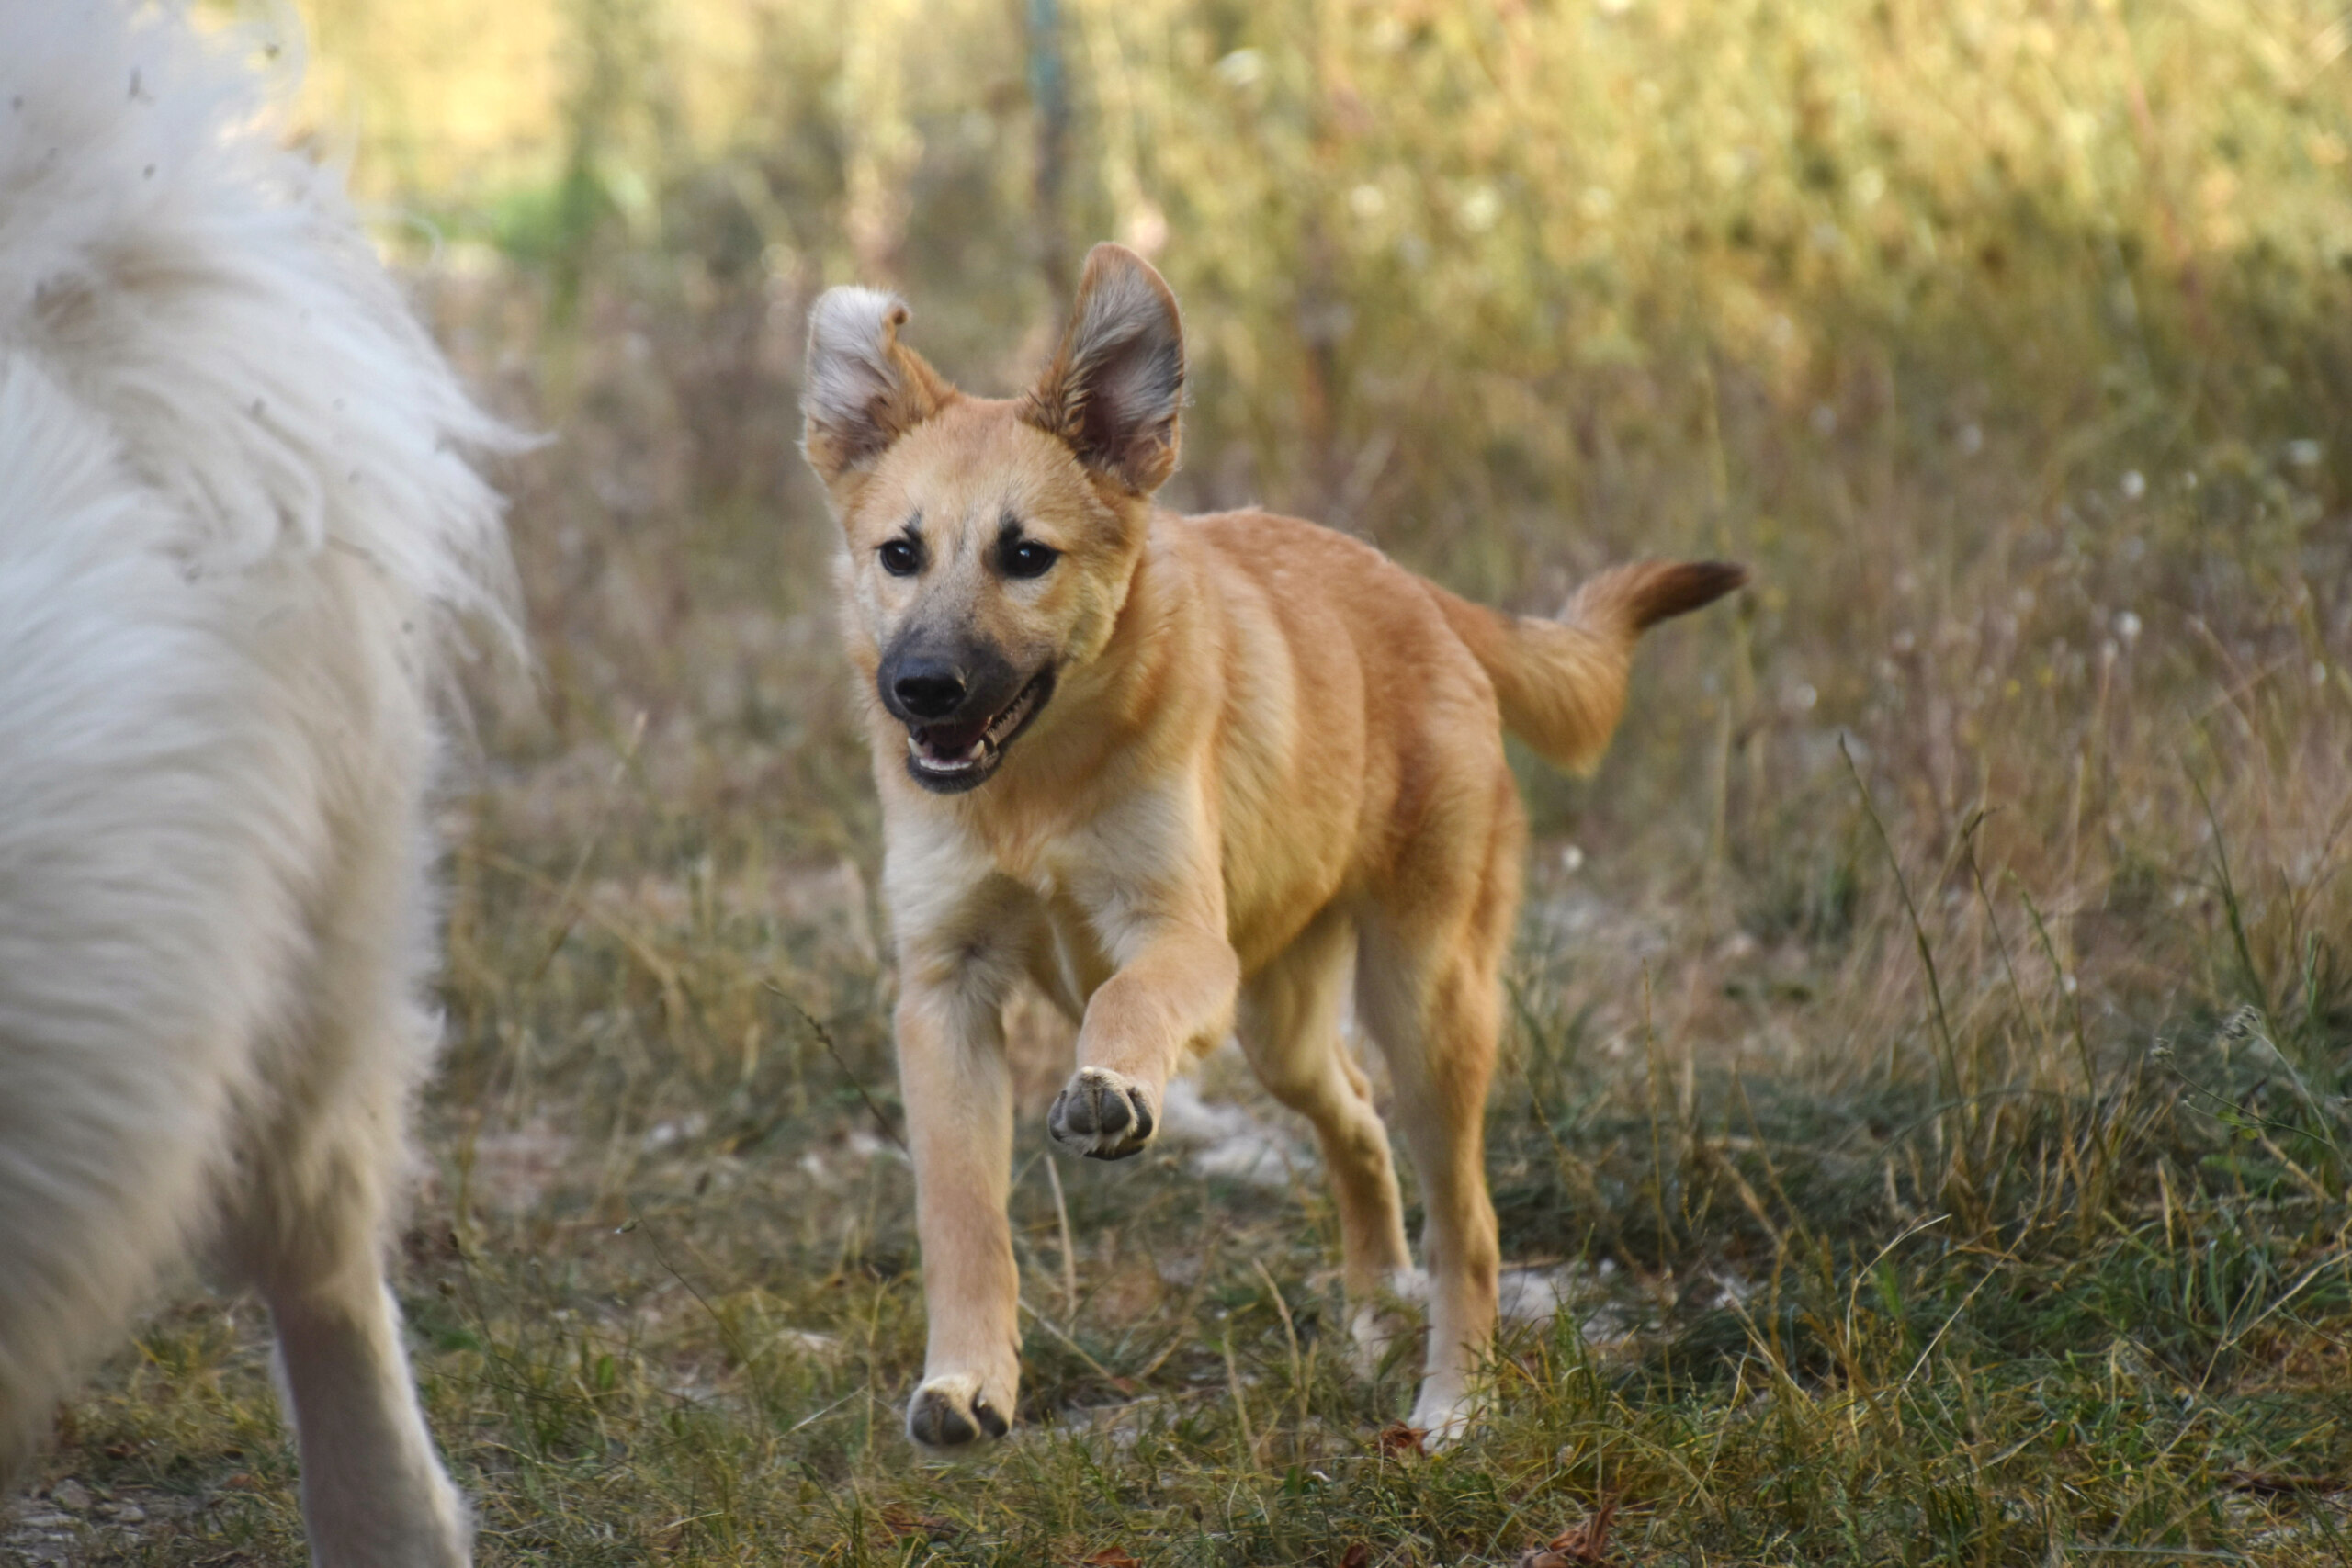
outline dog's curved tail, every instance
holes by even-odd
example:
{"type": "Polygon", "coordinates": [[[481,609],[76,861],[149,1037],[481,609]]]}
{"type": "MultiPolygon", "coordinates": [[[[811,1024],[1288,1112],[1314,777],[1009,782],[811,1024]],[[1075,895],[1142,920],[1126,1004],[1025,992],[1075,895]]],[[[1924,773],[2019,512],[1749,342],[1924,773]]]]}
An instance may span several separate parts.
{"type": "Polygon", "coordinates": [[[430,682],[469,632],[490,650],[521,652],[503,504],[469,458],[531,445],[477,408],[377,258],[334,173],[287,144],[283,110],[292,81],[256,68],[300,44],[269,18],[218,29],[198,26],[186,4],[134,5],[117,0],[0,1],[0,359],[25,358],[111,433],[141,488],[174,505],[181,535],[159,546],[186,558],[192,576],[233,577],[261,565],[343,560],[365,565],[370,597],[410,634],[401,652],[430,682]]]}
{"type": "Polygon", "coordinates": [[[1573,773],[1589,773],[1604,752],[1623,708],[1633,648],[1643,631],[1660,621],[1701,608],[1747,582],[1747,569],[1731,563],[1643,561],[1611,569],[1582,585],[1559,620],[1510,615],[1434,589],[1435,598],[1454,630],[1484,667],[1494,686],[1505,726],[1552,763],[1573,773]]]}

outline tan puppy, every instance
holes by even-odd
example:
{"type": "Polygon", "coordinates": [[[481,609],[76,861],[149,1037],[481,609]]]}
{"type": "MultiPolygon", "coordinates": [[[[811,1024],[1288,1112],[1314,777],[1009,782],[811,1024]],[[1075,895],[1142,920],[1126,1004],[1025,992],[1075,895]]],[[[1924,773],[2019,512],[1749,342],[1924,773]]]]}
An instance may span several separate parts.
{"type": "Polygon", "coordinates": [[[965,397],[897,340],[905,305],[874,290],[833,288],[811,313],[803,445],[845,534],[840,575],[848,648],[866,681],[901,986],[895,1027],[916,1173],[929,1329],[926,1373],[908,1413],[916,1441],[948,1449],[1006,1431],[1018,1389],[1018,1280],[1006,1213],[1012,1119],[1001,1010],[1024,976],[1080,1023],[1077,1071],[1050,1113],[1054,1138],[1094,1158],[1125,1158],[1149,1142],[1170,1074],[1234,1030],[1267,1089],[1314,1124],[1343,1219],[1345,1288],[1363,1334],[1378,1291],[1410,1265],[1387,1137],[1339,1030],[1347,982],[1393,1077],[1396,1116],[1425,1195],[1430,1336],[1414,1425],[1440,1438],[1459,1431],[1496,1318],[1498,1245],[1483,1172],[1482,1113],[1498,1037],[1499,971],[1518,908],[1524,819],[1503,753],[1505,726],[1564,767],[1589,768],[1617,723],[1636,634],[1738,586],[1743,570],[1717,564],[1628,566],[1587,585],[1564,623],[1514,618],[1461,601],[1343,535],[1261,511],[1179,517],[1151,503],[1176,464],[1184,363],[1177,303],[1153,269],[1124,248],[1093,251],[1064,343],[1036,388],[1013,401],[965,397]]]}

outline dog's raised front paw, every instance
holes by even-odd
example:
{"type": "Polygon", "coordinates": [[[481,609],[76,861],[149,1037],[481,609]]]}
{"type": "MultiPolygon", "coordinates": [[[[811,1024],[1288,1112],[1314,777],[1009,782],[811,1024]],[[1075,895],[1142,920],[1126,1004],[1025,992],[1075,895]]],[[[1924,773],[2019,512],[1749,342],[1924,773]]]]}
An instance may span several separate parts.
{"type": "Polygon", "coordinates": [[[1157,1128],[1151,1098],[1144,1087],[1108,1068],[1081,1067],[1054,1102],[1049,1117],[1049,1129],[1055,1140],[1091,1157],[1106,1160],[1124,1159],[1142,1151],[1157,1128]]]}
{"type": "Polygon", "coordinates": [[[907,1423],[910,1438],[926,1449],[949,1452],[967,1452],[980,1439],[1002,1438],[1009,1429],[1009,1419],[987,1395],[978,1379],[967,1374],[948,1374],[928,1380],[922,1384],[909,1406],[907,1423]]]}

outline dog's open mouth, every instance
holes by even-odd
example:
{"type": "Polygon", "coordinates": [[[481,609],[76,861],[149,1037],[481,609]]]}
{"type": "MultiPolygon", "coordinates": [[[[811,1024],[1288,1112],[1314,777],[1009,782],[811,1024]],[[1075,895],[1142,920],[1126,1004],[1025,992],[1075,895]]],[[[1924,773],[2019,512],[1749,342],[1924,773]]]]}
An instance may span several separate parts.
{"type": "Polygon", "coordinates": [[[909,774],[924,788],[939,793],[956,793],[973,788],[989,777],[1000,764],[1006,750],[1044,707],[1053,690],[1055,673],[1050,664],[1029,681],[993,717],[909,726],[909,774]]]}

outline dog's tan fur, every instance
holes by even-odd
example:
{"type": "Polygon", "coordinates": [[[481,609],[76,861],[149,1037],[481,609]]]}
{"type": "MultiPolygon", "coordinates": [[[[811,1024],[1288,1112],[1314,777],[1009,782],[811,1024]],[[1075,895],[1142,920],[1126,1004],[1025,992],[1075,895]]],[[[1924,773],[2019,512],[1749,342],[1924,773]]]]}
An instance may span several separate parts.
{"type": "Polygon", "coordinates": [[[1097,1157],[1123,1157],[1147,1143],[1171,1073],[1233,1030],[1267,1089],[1315,1126],[1342,1216],[1345,1290],[1365,1333],[1374,1301],[1410,1263],[1386,1135],[1340,1031],[1346,983],[1394,1080],[1394,1113],[1424,1192],[1430,1341],[1414,1424],[1441,1438],[1460,1428],[1497,1314],[1498,1240],[1483,1173],[1482,1116],[1498,1032],[1499,971],[1519,905],[1524,820],[1502,748],[1505,725],[1563,766],[1589,767],[1618,721],[1633,642],[1645,625],[1709,602],[1744,580],[1736,567],[1644,563],[1596,579],[1560,622],[1512,618],[1462,601],[1339,533],[1257,511],[1178,517],[1150,501],[1175,465],[1182,357],[1175,299],[1142,260],[1107,244],[1092,253],[1062,348],[1035,390],[1014,401],[965,397],[897,340],[907,310],[888,295],[837,288],[811,317],[806,446],[844,532],[841,581],[847,643],[868,690],[900,976],[897,1040],[916,1171],[930,1333],[926,1374],[909,1412],[917,1440],[950,1448],[1005,1429],[1018,1382],[1018,1280],[1006,1215],[1012,1122],[1001,1010],[1024,976],[1080,1022],[1077,1072],[1051,1117],[1055,1137],[1097,1157]],[[914,751],[907,670],[985,683],[999,670],[986,712],[1025,712],[1012,687],[1049,668],[1056,684],[1027,728],[965,771],[985,782],[947,795],[914,751]],[[1060,553],[1040,575],[1016,575],[1007,552],[1024,540],[1060,553]]]}

